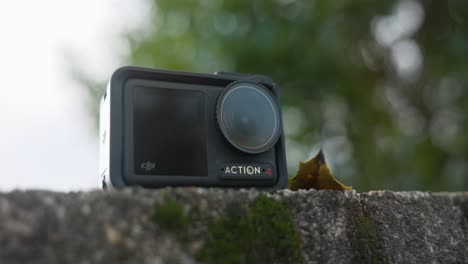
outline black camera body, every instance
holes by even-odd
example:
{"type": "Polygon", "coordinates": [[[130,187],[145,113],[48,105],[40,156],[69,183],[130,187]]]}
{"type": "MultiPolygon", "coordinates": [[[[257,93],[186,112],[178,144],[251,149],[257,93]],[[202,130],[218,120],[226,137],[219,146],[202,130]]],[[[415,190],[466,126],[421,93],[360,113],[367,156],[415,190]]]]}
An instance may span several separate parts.
{"type": "Polygon", "coordinates": [[[123,67],[113,73],[100,107],[100,172],[103,188],[135,185],[152,188],[171,186],[242,187],[252,187],[271,190],[285,188],[287,184],[287,173],[282,122],[278,88],[270,78],[260,75],[229,73],[201,74],[131,67],[123,67]]]}

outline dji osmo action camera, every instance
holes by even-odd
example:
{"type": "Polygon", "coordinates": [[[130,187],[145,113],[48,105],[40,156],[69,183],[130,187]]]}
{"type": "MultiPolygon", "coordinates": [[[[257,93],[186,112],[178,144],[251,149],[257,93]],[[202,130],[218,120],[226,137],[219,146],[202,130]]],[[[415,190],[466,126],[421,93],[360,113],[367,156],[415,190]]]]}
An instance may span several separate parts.
{"type": "Polygon", "coordinates": [[[101,102],[100,111],[100,125],[101,153],[100,172],[103,188],[136,185],[151,188],[170,186],[250,187],[262,189],[275,189],[286,188],[287,176],[282,122],[278,88],[270,78],[260,75],[229,73],[201,74],[131,67],[123,67],[114,72],[101,102]]]}

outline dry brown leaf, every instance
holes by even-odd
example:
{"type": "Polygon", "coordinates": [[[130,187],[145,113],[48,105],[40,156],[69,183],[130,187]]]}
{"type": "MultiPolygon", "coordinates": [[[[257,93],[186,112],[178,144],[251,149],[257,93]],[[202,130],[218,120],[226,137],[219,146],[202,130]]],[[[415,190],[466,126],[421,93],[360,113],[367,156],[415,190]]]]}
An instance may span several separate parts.
{"type": "Polygon", "coordinates": [[[289,179],[288,184],[289,189],[295,191],[302,189],[312,189],[320,190],[324,189],[335,190],[350,190],[353,188],[344,185],[337,180],[331,173],[326,163],[325,158],[321,149],[315,157],[308,161],[304,163],[300,161],[298,171],[295,177],[289,179]]]}

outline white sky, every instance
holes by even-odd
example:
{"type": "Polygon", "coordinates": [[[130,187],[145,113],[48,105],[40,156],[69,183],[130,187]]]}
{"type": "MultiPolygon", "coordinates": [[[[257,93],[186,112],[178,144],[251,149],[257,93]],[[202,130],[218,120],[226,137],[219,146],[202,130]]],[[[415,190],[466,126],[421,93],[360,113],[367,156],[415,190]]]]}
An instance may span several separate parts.
{"type": "Polygon", "coordinates": [[[91,129],[91,118],[86,107],[86,92],[69,79],[67,60],[63,57],[72,51],[73,56],[85,71],[96,78],[105,79],[109,78],[113,70],[123,64],[122,59],[129,50],[124,41],[119,38],[120,33],[142,25],[144,16],[141,12],[145,9],[143,1],[119,0],[85,0],[65,1],[61,0],[25,1],[0,1],[0,191],[28,188],[62,190],[66,191],[94,188],[99,187],[97,133],[91,129]]]}

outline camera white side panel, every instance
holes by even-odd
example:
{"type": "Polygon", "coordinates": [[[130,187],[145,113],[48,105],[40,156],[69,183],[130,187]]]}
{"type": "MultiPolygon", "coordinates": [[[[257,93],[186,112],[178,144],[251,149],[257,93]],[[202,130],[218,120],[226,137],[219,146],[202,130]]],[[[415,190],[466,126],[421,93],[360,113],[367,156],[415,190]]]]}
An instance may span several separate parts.
{"type": "Polygon", "coordinates": [[[100,179],[103,188],[106,188],[108,184],[106,182],[109,178],[109,174],[110,160],[109,156],[110,152],[110,99],[110,82],[107,86],[106,93],[102,98],[100,104],[99,132],[100,142],[100,149],[99,153],[100,157],[99,170],[100,179]]]}

